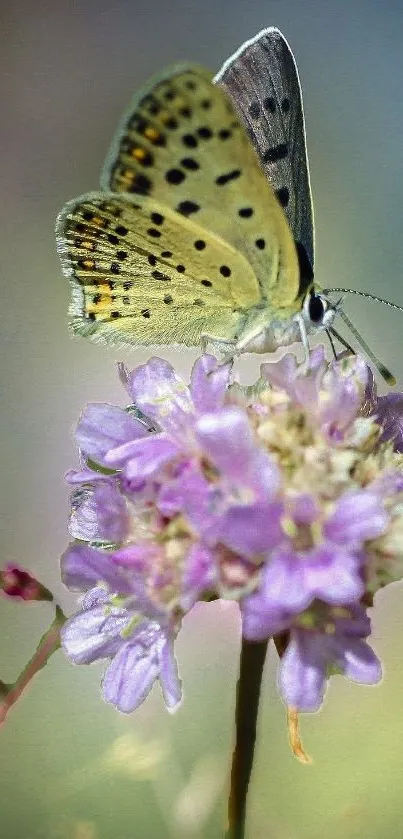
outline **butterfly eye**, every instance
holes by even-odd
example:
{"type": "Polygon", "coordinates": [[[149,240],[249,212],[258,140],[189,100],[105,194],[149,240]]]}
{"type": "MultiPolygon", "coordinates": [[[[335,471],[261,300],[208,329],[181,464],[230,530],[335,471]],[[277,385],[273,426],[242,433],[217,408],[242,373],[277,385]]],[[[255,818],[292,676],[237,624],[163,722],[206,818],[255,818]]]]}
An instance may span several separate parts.
{"type": "Polygon", "coordinates": [[[312,289],[305,298],[303,306],[303,316],[308,325],[315,329],[326,329],[333,321],[335,314],[335,309],[326,296],[322,293],[317,293],[312,289]]]}
{"type": "Polygon", "coordinates": [[[314,324],[318,324],[322,323],[325,313],[327,309],[327,301],[319,294],[311,293],[309,297],[308,310],[310,319],[314,324]]]}

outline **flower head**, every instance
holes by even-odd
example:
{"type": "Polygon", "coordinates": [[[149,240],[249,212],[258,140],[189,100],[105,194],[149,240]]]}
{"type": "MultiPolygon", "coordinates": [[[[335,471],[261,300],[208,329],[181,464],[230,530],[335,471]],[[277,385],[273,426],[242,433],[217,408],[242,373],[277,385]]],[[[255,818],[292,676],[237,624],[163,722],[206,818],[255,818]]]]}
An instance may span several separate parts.
{"type": "Polygon", "coordinates": [[[316,710],[322,702],[329,674],[337,671],[356,681],[371,683],[380,680],[380,664],[366,642],[371,627],[365,606],[380,587],[403,576],[403,455],[399,454],[402,401],[394,400],[389,407],[377,398],[366,362],[354,356],[327,364],[321,346],[311,352],[308,370],[299,367],[291,352],[278,362],[262,365],[261,377],[253,388],[230,384],[228,366],[219,366],[213,357],[205,354],[194,364],[189,387],[166,361],[156,358],[130,372],[121,366],[120,375],[133,403],[127,410],[106,404],[86,406],[75,433],[82,460],[81,469],[67,475],[73,488],[70,530],[74,540],[62,558],[63,578],[69,587],[86,592],[81,611],[62,630],[63,648],[76,664],[104,658],[109,660],[103,683],[104,697],[126,713],[138,706],[158,679],[168,708],[177,706],[181,690],[172,648],[183,617],[198,600],[229,598],[239,602],[246,639],[282,638],[283,651],[279,667],[279,689],[286,703],[300,710],[316,710]]]}

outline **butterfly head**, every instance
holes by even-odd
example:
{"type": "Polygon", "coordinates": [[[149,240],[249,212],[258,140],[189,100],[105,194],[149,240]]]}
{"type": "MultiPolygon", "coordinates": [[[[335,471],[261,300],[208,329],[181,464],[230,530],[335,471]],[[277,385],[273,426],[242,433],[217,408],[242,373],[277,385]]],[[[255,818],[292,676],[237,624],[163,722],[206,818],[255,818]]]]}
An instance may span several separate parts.
{"type": "Polygon", "coordinates": [[[308,333],[329,329],[332,325],[340,304],[332,302],[324,293],[318,290],[313,286],[308,292],[305,297],[300,315],[297,315],[299,322],[301,317],[306,331],[308,333]]]}

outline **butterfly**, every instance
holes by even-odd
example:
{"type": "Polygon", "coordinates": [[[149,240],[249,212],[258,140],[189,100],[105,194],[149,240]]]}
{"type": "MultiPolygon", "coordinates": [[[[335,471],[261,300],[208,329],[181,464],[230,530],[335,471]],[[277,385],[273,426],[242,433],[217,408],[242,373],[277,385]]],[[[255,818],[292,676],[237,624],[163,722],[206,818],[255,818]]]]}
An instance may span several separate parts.
{"type": "Polygon", "coordinates": [[[101,176],[101,191],[90,193],[68,203],[58,217],[56,229],[58,251],[64,272],[71,284],[70,324],[73,332],[100,341],[138,346],[167,345],[205,346],[207,341],[234,354],[242,352],[268,352],[301,339],[307,351],[307,333],[330,327],[337,308],[313,286],[314,266],[313,217],[301,91],[295,62],[289,44],[277,28],[267,28],[245,43],[223,66],[216,78],[197,65],[177,65],[158,76],[137,94],[123,118],[114,139],[101,176]]]}

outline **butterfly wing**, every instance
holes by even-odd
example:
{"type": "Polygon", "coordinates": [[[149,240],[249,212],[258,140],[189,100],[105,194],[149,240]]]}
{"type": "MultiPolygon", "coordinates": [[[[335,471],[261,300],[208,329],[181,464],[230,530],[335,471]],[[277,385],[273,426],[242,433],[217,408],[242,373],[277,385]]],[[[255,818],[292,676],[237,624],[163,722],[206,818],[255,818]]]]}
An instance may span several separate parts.
{"type": "Polygon", "coordinates": [[[263,168],[285,212],[296,243],[301,272],[301,295],[312,282],[314,266],[314,242],[313,215],[305,134],[302,96],[296,64],[289,45],[279,30],[275,28],[269,28],[262,31],[254,38],[246,42],[232,57],[227,60],[215,78],[215,82],[227,92],[248,132],[258,154],[263,168]]]}
{"type": "Polygon", "coordinates": [[[236,340],[242,328],[246,312],[259,303],[261,296],[256,276],[244,256],[219,237],[152,198],[141,195],[135,197],[101,193],[93,193],[71,202],[64,208],[57,221],[57,241],[64,271],[71,281],[73,296],[70,312],[72,330],[79,334],[93,336],[97,340],[139,345],[183,344],[196,347],[204,335],[226,340],[236,340]]]}
{"type": "Polygon", "coordinates": [[[173,68],[153,81],[136,96],[121,123],[104,167],[101,182],[102,187],[113,191],[149,196],[221,238],[246,258],[259,283],[263,304],[267,299],[273,307],[287,306],[297,299],[299,291],[299,267],[294,244],[286,219],[261,166],[247,132],[236,115],[226,93],[213,83],[210,74],[196,66],[188,65],[173,68]]]}

